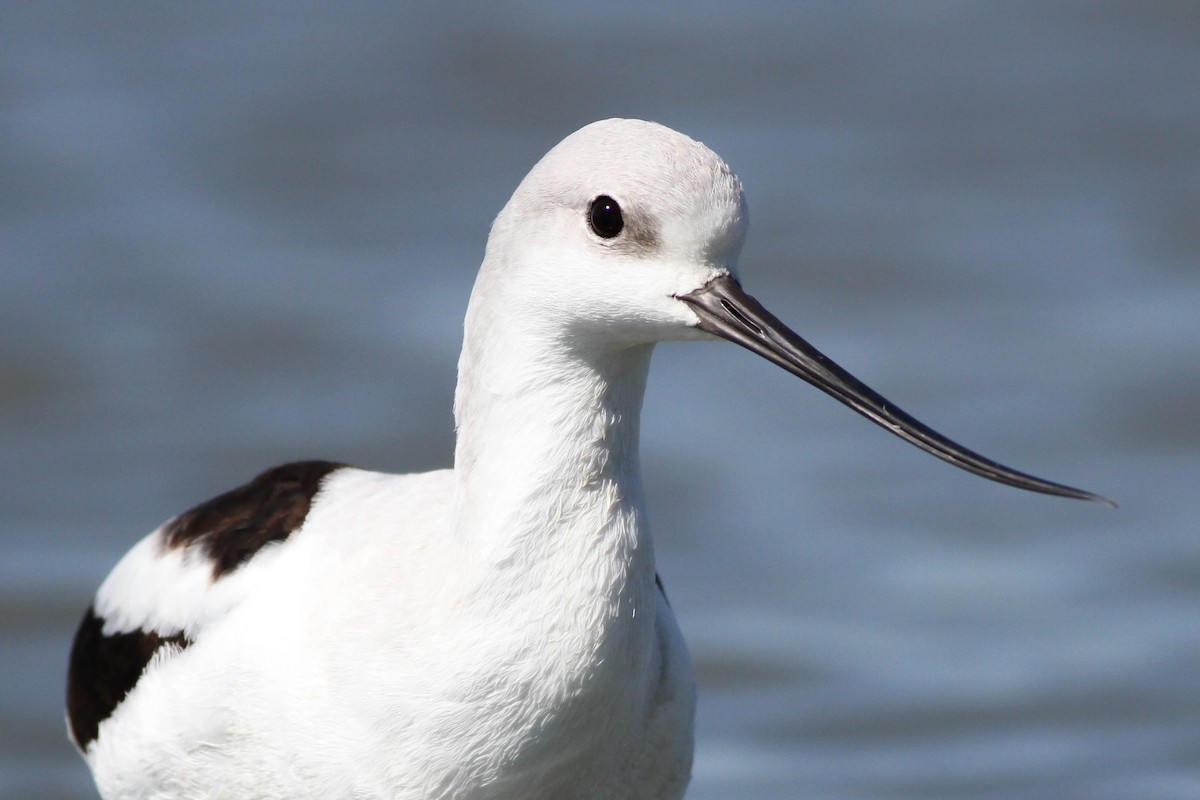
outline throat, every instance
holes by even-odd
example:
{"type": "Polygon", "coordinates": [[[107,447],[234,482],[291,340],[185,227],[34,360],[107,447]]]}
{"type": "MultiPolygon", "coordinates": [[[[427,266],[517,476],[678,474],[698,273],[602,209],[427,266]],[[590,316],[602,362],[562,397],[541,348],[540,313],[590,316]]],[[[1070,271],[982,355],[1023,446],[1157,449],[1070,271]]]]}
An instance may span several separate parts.
{"type": "Polygon", "coordinates": [[[580,569],[588,564],[613,577],[644,560],[653,578],[638,454],[640,414],[652,346],[646,345],[587,359],[572,353],[557,359],[544,359],[533,369],[512,367],[500,373],[488,364],[471,363],[465,350],[460,372],[456,412],[458,435],[455,457],[455,490],[452,528],[454,537],[473,551],[488,571],[508,567],[534,574],[551,564],[536,561],[564,561],[559,567],[580,569]],[[522,376],[519,384],[507,382],[513,374],[522,376]]]}

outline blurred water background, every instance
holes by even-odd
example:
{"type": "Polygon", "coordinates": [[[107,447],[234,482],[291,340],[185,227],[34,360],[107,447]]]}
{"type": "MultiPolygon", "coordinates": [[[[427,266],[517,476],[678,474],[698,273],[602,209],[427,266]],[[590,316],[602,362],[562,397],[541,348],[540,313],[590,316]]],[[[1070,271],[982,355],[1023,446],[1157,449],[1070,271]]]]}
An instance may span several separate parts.
{"type": "Polygon", "coordinates": [[[321,457],[393,472],[448,466],[452,447],[451,401],[462,314],[491,219],[538,156],[579,125],[612,115],[655,119],[703,140],[733,164],[747,188],[753,224],[741,263],[745,285],[785,321],[877,389],[948,435],[1016,467],[1113,496],[1121,510],[1021,493],[959,473],[899,442],[782,372],[728,344],[661,346],[645,403],[643,454],[662,574],[697,663],[701,697],[692,798],[1178,800],[1200,798],[1200,5],[1184,3],[556,4],[8,3],[0,14],[0,783],[3,798],[94,798],[86,769],[65,738],[61,707],[66,653],[78,617],[116,558],[160,520],[286,459],[321,457]]]}

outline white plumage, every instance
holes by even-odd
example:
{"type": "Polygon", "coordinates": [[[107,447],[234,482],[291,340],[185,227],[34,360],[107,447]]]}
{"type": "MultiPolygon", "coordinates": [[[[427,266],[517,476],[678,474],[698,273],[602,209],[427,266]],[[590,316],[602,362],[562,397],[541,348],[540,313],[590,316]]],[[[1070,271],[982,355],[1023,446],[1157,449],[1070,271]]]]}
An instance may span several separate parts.
{"type": "Polygon", "coordinates": [[[721,335],[766,356],[898,434],[958,466],[1023,488],[1094,499],[1092,495],[1008,470],[932,433],[829,362],[742,292],[732,275],[747,223],[741,187],[725,163],[701,144],[653,123],[611,119],[581,129],[552,150],[524,179],[494,224],[467,314],[455,409],[458,436],[453,470],[397,477],[323,462],[288,464],[168,522],[132,549],[103,584],[77,635],[69,670],[68,713],[71,730],[106,798],[523,798],[678,798],[685,789],[691,766],[694,693],[689,657],[657,579],[638,461],[639,414],[652,347],[658,341],[721,335]]]}

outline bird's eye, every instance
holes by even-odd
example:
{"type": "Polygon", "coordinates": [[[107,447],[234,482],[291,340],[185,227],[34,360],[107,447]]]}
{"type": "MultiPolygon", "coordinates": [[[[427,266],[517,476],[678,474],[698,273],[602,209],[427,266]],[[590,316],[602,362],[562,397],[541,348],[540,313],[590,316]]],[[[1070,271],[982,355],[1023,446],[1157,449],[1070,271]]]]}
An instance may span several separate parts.
{"type": "Polygon", "coordinates": [[[624,224],[621,208],[618,203],[612,198],[606,195],[600,195],[591,202],[588,213],[588,221],[592,231],[602,238],[609,239],[616,237],[623,230],[624,224]]]}

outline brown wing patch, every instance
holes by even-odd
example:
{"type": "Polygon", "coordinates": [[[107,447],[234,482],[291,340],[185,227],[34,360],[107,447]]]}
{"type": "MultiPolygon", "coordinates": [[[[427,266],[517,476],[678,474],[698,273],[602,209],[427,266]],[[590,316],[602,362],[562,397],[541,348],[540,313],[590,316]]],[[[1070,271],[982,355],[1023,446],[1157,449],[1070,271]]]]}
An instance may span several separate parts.
{"type": "Polygon", "coordinates": [[[78,747],[83,750],[97,737],[99,724],[109,717],[137,682],[155,652],[169,644],[186,648],[191,642],[181,634],[163,636],[154,632],[139,631],[109,635],[103,634],[103,620],[96,615],[93,607],[89,607],[75,635],[68,666],[67,711],[71,733],[78,747]]]}
{"type": "Polygon", "coordinates": [[[326,475],[346,465],[325,461],[305,461],[286,464],[266,471],[244,485],[214,498],[180,515],[166,525],[163,532],[165,545],[172,548],[200,543],[212,562],[214,579],[234,570],[245,562],[267,543],[283,540],[301,525],[309,512],[312,500],[326,475]]]}

